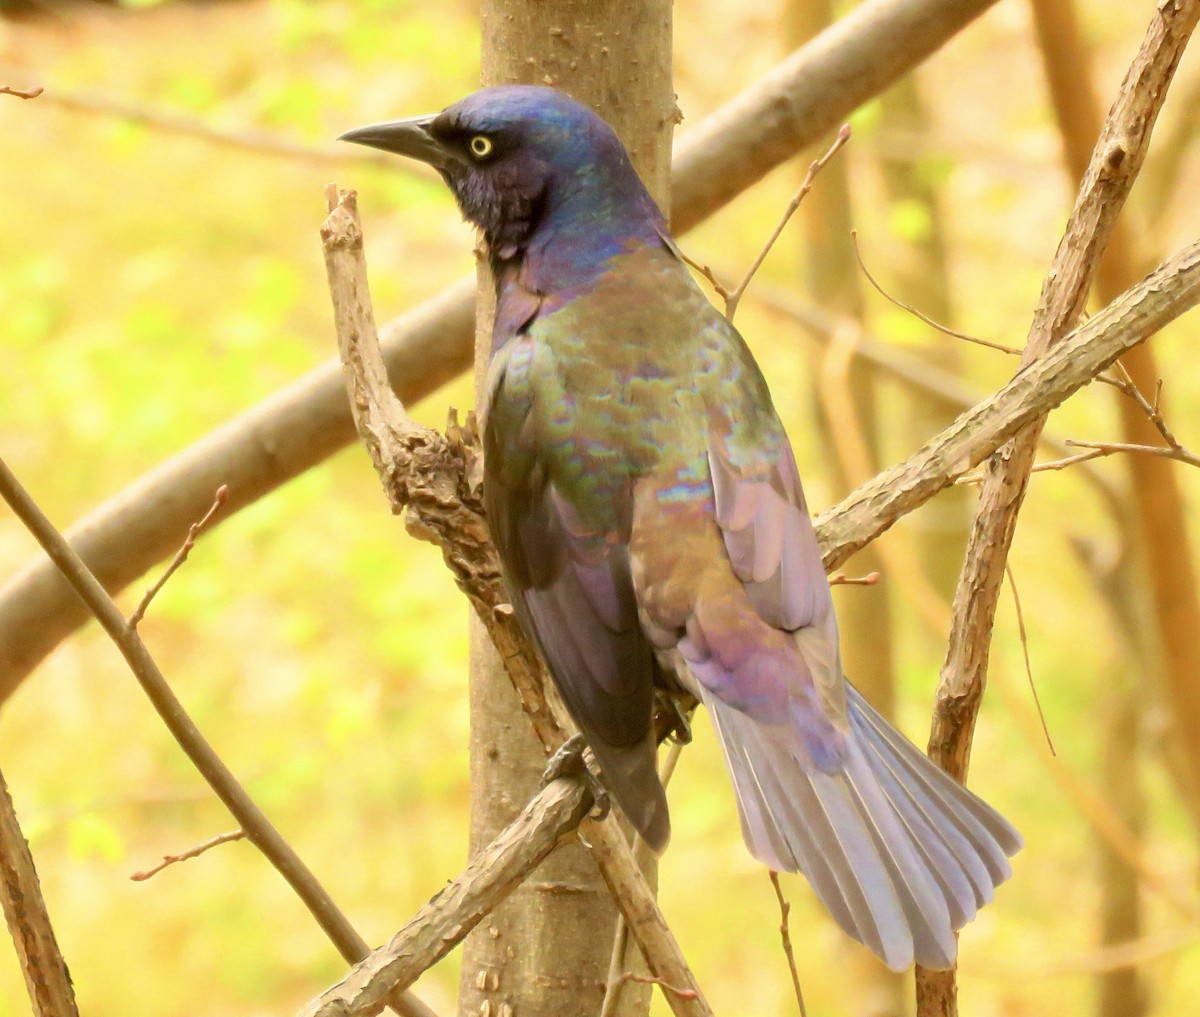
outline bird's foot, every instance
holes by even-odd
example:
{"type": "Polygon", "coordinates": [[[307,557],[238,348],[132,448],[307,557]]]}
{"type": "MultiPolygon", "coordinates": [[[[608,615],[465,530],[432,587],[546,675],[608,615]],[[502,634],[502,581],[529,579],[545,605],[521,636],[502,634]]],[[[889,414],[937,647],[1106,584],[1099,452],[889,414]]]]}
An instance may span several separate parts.
{"type": "Polygon", "coordinates": [[[541,780],[542,788],[559,778],[574,776],[579,778],[592,795],[594,802],[592,818],[599,820],[607,816],[611,808],[611,802],[608,792],[599,778],[588,765],[585,755],[587,744],[582,734],[575,734],[554,752],[549,759],[541,780]]]}
{"type": "MultiPolygon", "coordinates": [[[[679,698],[671,696],[669,701],[676,715],[676,723],[666,737],[671,742],[682,745],[687,745],[691,743],[693,736],[691,717],[694,707],[690,710],[685,708],[679,698]]],[[[693,705],[695,700],[689,700],[693,705]]]]}

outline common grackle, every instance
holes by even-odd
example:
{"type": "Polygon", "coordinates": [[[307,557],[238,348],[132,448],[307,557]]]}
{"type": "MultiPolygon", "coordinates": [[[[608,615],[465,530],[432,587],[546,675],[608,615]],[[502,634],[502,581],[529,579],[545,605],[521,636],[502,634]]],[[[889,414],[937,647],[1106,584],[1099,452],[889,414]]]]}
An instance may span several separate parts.
{"type": "Polygon", "coordinates": [[[655,770],[654,689],[670,673],[708,708],[731,775],[746,843],[754,856],[775,870],[803,872],[840,925],[893,968],[951,966],[957,953],[955,935],[1012,872],[1007,858],[1021,847],[1020,836],[996,811],[941,771],[879,715],[843,677],[832,600],[792,452],[761,373],[741,336],[701,293],[613,129],[585,106],[547,87],[509,86],[481,90],[436,115],[361,127],[342,137],[435,166],[485,240],[498,296],[484,430],[486,511],[515,609],[540,650],[614,797],[649,846],[661,851],[669,836],[667,802],[655,770]]]}

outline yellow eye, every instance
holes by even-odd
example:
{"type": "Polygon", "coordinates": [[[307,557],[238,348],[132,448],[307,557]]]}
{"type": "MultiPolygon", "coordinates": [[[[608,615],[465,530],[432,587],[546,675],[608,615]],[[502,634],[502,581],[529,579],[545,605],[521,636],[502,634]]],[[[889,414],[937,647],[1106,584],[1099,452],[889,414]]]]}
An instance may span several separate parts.
{"type": "Polygon", "coordinates": [[[484,135],[476,135],[470,139],[470,149],[472,154],[478,159],[486,158],[493,150],[493,143],[490,138],[484,135]]]}

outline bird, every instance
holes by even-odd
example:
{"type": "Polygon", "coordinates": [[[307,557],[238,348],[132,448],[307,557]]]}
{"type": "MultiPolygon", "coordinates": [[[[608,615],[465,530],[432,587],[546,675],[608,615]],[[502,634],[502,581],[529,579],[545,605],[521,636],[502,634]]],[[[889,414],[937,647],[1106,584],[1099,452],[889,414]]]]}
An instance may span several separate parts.
{"type": "Polygon", "coordinates": [[[441,174],[465,219],[480,231],[495,284],[496,305],[483,415],[484,507],[514,611],[534,642],[599,768],[603,783],[641,837],[657,852],[665,849],[670,830],[666,797],[655,766],[657,744],[652,718],[657,695],[684,688],[708,709],[731,780],[749,853],[776,872],[802,872],[838,924],[893,969],[953,967],[959,931],[1007,878],[1022,837],[998,812],[939,768],[874,709],[843,676],[832,598],[793,452],[762,373],[740,334],[704,295],[613,128],[589,107],[548,86],[507,85],[480,89],[436,114],[368,125],[343,133],[342,139],[427,163],[441,174]]]}

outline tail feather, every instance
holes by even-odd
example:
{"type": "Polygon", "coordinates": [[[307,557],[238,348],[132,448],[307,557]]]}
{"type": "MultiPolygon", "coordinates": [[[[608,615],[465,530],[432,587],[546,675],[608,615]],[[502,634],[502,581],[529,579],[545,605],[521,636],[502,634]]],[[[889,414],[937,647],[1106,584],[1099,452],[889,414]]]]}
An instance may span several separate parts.
{"type": "Polygon", "coordinates": [[[800,847],[799,867],[817,888],[820,898],[842,905],[839,921],[849,918],[849,926],[860,930],[860,939],[881,956],[890,958],[902,954],[906,946],[905,938],[898,935],[899,903],[889,885],[873,878],[880,868],[871,843],[862,841],[848,845],[844,843],[836,820],[810,784],[792,781],[784,768],[778,765],[784,756],[769,750],[763,754],[766,768],[772,773],[776,801],[785,802],[780,818],[785,827],[785,835],[800,847]]]}
{"type": "Polygon", "coordinates": [[[655,853],[660,855],[665,849],[670,837],[670,824],[666,795],[656,769],[656,745],[652,731],[639,743],[631,746],[614,746],[607,743],[593,731],[581,726],[599,766],[606,786],[632,825],[655,853]]]}
{"type": "Polygon", "coordinates": [[[709,694],[703,695],[721,742],[737,796],[744,838],[754,855],[775,870],[802,871],[840,926],[899,971],[916,961],[930,968],[949,968],[957,954],[954,932],[968,922],[1012,871],[1006,857],[1021,847],[1020,835],[996,812],[940,770],[848,687],[851,737],[843,770],[828,774],[813,765],[790,726],[762,724],[709,694]]]}
{"type": "Polygon", "coordinates": [[[974,795],[964,795],[962,786],[933,764],[854,692],[853,700],[857,709],[852,712],[852,724],[858,734],[877,748],[877,774],[882,782],[899,785],[889,795],[894,801],[911,803],[911,808],[901,810],[915,821],[923,819],[934,836],[923,842],[932,846],[941,841],[972,888],[975,902],[965,920],[969,921],[976,911],[993,899],[995,887],[1012,875],[1007,855],[1014,854],[1021,845],[1019,836],[1006,821],[974,795]],[[982,806],[990,815],[990,827],[983,824],[975,813],[974,806],[982,806]]]}

